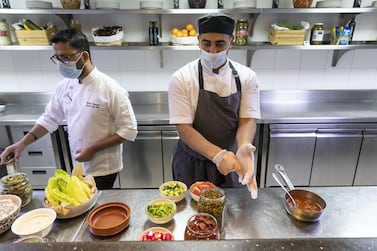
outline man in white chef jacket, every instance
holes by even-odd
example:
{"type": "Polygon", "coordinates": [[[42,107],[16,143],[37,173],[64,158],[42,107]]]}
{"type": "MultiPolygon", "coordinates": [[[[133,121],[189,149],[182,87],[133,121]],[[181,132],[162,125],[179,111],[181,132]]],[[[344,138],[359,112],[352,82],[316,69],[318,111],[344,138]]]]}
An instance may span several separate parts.
{"type": "Polygon", "coordinates": [[[257,185],[255,180],[254,155],[255,148],[252,144],[256,130],[256,119],[260,118],[258,79],[256,74],[249,68],[227,58],[234,39],[234,19],[227,15],[221,14],[210,14],[198,19],[200,58],[188,63],[173,74],[169,86],[169,103],[170,123],[175,124],[180,137],[179,141],[175,150],[172,162],[174,179],[182,181],[189,186],[196,181],[207,180],[220,187],[237,187],[241,184],[248,187],[253,198],[256,198],[257,185]]]}
{"type": "Polygon", "coordinates": [[[88,40],[83,33],[74,29],[66,29],[58,32],[51,38],[54,54],[51,59],[57,66],[58,70],[64,78],[57,86],[55,91],[45,110],[34,126],[24,137],[14,144],[7,147],[0,156],[2,163],[12,154],[17,161],[24,148],[46,134],[55,131],[59,125],[66,123],[68,128],[69,141],[72,158],[75,162],[81,162],[84,168],[84,175],[93,174],[98,189],[111,189],[118,174],[123,168],[122,153],[122,144],[125,140],[134,141],[137,134],[137,122],[127,92],[116,81],[100,71],[92,64],[91,59],[88,40]]]}

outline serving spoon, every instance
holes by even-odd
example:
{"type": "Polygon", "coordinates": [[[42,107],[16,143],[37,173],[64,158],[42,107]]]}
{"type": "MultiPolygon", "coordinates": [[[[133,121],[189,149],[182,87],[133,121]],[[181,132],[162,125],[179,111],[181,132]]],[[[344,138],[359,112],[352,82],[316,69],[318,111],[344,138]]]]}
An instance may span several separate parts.
{"type": "Polygon", "coordinates": [[[272,173],[272,175],[275,180],[288,195],[290,198],[292,202],[294,207],[298,207],[297,206],[296,202],[290,193],[285,187],[279,179],[275,173],[272,173]]]}

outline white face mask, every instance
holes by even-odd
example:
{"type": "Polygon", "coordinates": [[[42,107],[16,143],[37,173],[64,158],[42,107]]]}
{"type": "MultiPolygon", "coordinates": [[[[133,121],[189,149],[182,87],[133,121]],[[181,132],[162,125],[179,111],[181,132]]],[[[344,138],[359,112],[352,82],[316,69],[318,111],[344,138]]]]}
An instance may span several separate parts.
{"type": "Polygon", "coordinates": [[[66,78],[74,79],[78,78],[81,74],[83,70],[86,65],[86,63],[83,65],[81,69],[77,69],[76,66],[77,63],[80,59],[82,55],[82,53],[79,58],[75,61],[71,61],[67,63],[63,63],[59,61],[57,65],[58,67],[58,69],[62,76],[66,78]]]}
{"type": "Polygon", "coordinates": [[[223,65],[226,62],[227,58],[227,50],[222,51],[218,53],[209,53],[201,49],[200,54],[201,63],[211,69],[216,69],[223,65]]]}

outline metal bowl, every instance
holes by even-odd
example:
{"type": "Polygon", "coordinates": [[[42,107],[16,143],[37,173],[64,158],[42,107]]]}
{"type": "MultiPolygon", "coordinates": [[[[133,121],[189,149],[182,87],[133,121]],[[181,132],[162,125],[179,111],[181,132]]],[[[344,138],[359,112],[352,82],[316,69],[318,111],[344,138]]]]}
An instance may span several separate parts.
{"type": "Polygon", "coordinates": [[[310,222],[314,222],[320,220],[324,213],[326,206],[325,200],[315,193],[307,190],[294,189],[294,190],[289,191],[290,194],[294,199],[296,201],[297,207],[295,207],[290,198],[288,194],[285,194],[285,207],[288,213],[296,219],[300,221],[310,222]]]}

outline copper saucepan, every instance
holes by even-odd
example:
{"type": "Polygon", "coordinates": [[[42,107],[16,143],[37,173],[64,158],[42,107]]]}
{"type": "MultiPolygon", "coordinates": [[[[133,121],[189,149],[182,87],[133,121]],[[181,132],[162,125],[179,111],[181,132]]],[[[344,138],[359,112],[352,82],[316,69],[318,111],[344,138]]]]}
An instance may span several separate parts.
{"type": "Polygon", "coordinates": [[[300,221],[310,222],[314,222],[320,220],[324,212],[326,207],[326,201],[317,194],[307,190],[299,189],[295,189],[286,172],[282,165],[277,164],[275,167],[276,170],[280,175],[288,187],[289,194],[292,196],[296,203],[293,203],[290,197],[286,192],[285,197],[285,205],[286,211],[296,219],[300,221]]]}

